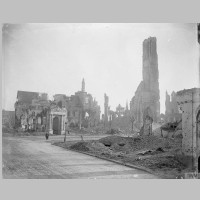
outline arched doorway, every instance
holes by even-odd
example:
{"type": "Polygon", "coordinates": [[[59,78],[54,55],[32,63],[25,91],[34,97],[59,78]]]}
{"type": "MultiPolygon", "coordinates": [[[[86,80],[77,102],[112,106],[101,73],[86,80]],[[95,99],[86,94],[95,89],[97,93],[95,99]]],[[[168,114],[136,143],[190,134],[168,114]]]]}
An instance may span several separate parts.
{"type": "Polygon", "coordinates": [[[198,167],[198,172],[200,172],[200,161],[199,150],[199,146],[200,132],[200,109],[199,107],[198,112],[196,118],[196,141],[197,151],[198,163],[197,161],[198,167]]]}
{"type": "Polygon", "coordinates": [[[53,134],[58,134],[56,135],[61,134],[61,130],[59,117],[57,116],[53,118],[53,134]]]}

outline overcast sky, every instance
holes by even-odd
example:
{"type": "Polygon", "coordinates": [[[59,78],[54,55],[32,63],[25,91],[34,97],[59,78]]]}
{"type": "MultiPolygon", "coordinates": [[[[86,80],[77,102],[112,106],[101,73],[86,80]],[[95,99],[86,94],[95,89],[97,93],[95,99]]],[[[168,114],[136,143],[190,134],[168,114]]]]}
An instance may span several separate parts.
{"type": "Polygon", "coordinates": [[[18,90],[48,93],[50,100],[54,94],[65,94],[69,96],[80,90],[83,76],[85,79],[86,87],[86,91],[92,94],[100,105],[103,114],[104,92],[109,96],[109,103],[114,111],[119,102],[123,106],[131,100],[142,78],[142,44],[145,39],[151,36],[157,38],[157,45],[159,77],[161,112],[165,112],[165,94],[166,90],[170,93],[174,91],[196,87],[198,86],[198,50],[196,24],[99,24],[34,24],[4,25],[3,32],[3,108],[7,110],[14,110],[14,105],[18,90]]]}

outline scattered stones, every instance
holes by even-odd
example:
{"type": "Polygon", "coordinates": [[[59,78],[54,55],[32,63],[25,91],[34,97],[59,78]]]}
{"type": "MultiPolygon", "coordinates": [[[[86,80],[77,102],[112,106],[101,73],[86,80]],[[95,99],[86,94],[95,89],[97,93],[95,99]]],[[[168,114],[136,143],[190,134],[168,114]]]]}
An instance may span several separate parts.
{"type": "Polygon", "coordinates": [[[118,153],[117,157],[123,157],[123,155],[119,154],[118,153]]]}
{"type": "Polygon", "coordinates": [[[120,146],[124,146],[126,144],[122,142],[117,144],[120,146]]]}
{"type": "Polygon", "coordinates": [[[174,137],[177,138],[183,138],[182,131],[183,130],[178,130],[174,133],[174,137]]]}
{"type": "Polygon", "coordinates": [[[156,151],[163,152],[165,151],[160,147],[156,149],[156,151]]]}
{"type": "Polygon", "coordinates": [[[110,147],[111,145],[111,143],[109,142],[105,142],[103,143],[106,147],[110,147]]]}
{"type": "Polygon", "coordinates": [[[134,137],[134,142],[142,141],[141,140],[141,138],[137,137],[135,139],[134,137]]]}
{"type": "Polygon", "coordinates": [[[134,160],[139,161],[142,159],[139,157],[134,160]]]}
{"type": "Polygon", "coordinates": [[[101,156],[117,160],[122,160],[125,162],[130,163],[141,166],[146,167],[155,171],[166,174],[167,173],[171,175],[170,173],[176,175],[181,173],[184,167],[179,163],[174,155],[176,149],[181,149],[181,144],[182,138],[165,138],[153,136],[139,136],[135,138],[122,137],[114,135],[116,136],[111,136],[105,137],[95,141],[91,141],[74,143],[70,145],[70,149],[74,149],[80,151],[90,152],[92,154],[101,156]]]}
{"type": "Polygon", "coordinates": [[[88,144],[85,142],[79,142],[77,143],[76,143],[71,146],[70,145],[70,149],[81,151],[89,151],[90,150],[86,145],[88,144]]]}
{"type": "Polygon", "coordinates": [[[106,152],[102,152],[101,155],[105,156],[109,156],[110,154],[106,152]]]}
{"type": "Polygon", "coordinates": [[[138,155],[148,155],[152,153],[154,151],[151,150],[147,150],[149,151],[146,151],[138,153],[138,155]]]}

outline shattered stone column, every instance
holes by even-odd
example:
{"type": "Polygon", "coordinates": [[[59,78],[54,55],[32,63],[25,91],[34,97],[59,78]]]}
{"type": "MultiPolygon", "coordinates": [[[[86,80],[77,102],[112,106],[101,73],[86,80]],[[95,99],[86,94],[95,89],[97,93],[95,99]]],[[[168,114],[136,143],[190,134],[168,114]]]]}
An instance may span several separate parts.
{"type": "Polygon", "coordinates": [[[170,96],[166,90],[166,94],[165,107],[165,120],[168,122],[169,121],[168,116],[169,118],[170,108],[170,96]]]}
{"type": "Polygon", "coordinates": [[[82,87],[81,91],[84,92],[85,92],[85,81],[83,77],[82,83],[82,87]]]}
{"type": "Polygon", "coordinates": [[[79,130],[81,130],[82,126],[81,128],[82,120],[82,112],[83,111],[79,110],[79,130]]]}
{"type": "Polygon", "coordinates": [[[53,118],[52,120],[52,114],[49,112],[47,115],[47,126],[48,132],[49,134],[53,134],[52,125],[53,127],[52,122],[53,118]]]}
{"type": "Polygon", "coordinates": [[[109,99],[107,95],[105,93],[104,96],[104,121],[107,126],[108,120],[108,113],[109,105],[108,107],[109,101],[109,99]]]}

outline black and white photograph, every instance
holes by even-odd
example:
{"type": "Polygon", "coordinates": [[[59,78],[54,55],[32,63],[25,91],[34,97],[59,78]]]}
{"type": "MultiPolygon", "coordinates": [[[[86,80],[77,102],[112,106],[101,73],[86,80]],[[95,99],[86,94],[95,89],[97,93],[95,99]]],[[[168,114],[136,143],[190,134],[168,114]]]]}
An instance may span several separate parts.
{"type": "Polygon", "coordinates": [[[200,25],[196,23],[15,23],[3,23],[2,29],[2,179],[9,179],[200,179],[200,100],[200,25]]]}

